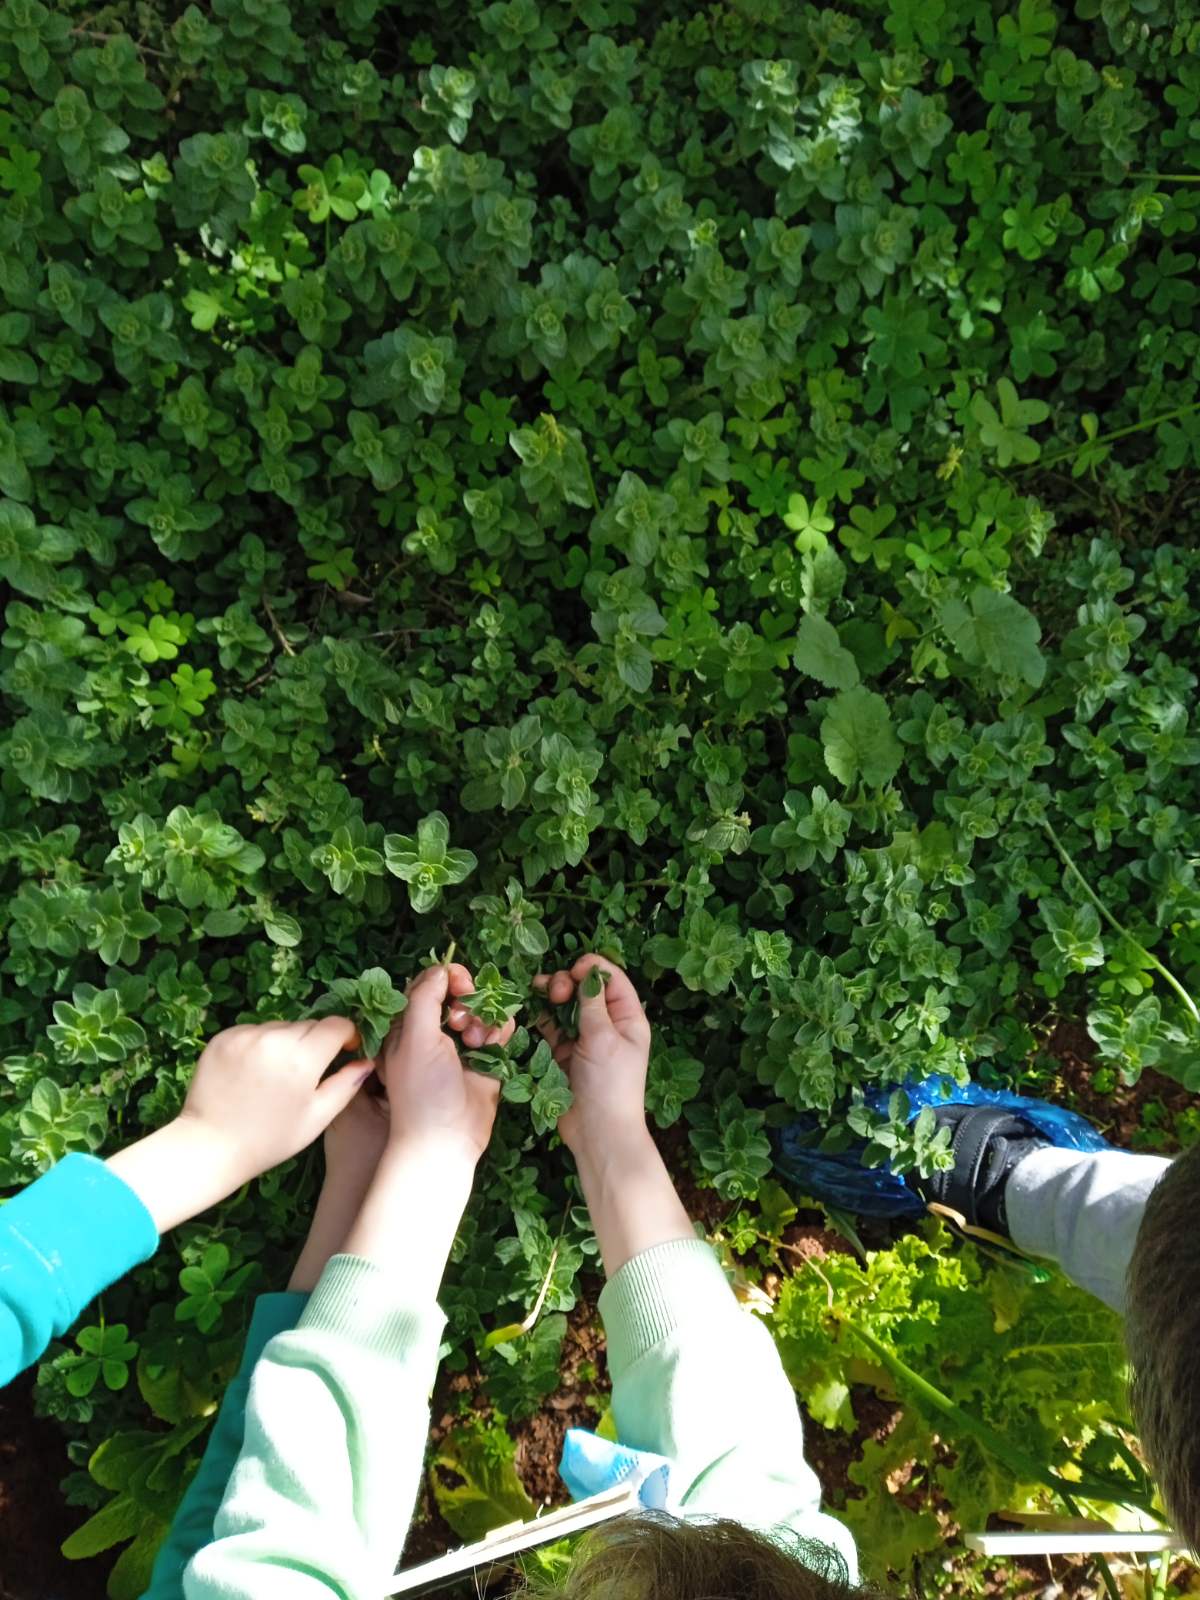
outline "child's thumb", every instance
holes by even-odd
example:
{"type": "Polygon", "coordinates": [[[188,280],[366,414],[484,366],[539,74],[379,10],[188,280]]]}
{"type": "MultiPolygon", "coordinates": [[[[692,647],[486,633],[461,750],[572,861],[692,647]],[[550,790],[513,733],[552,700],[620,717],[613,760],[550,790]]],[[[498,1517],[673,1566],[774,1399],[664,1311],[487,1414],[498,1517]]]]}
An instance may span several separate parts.
{"type": "Polygon", "coordinates": [[[444,965],[437,965],[423,970],[409,986],[403,1026],[407,1033],[418,1038],[429,1036],[441,1030],[442,1008],[449,992],[449,971],[444,965]]]}
{"type": "Polygon", "coordinates": [[[603,962],[598,958],[588,964],[580,963],[571,974],[577,981],[577,994],[581,1021],[594,1024],[609,1021],[605,987],[609,971],[603,962]]]}
{"type": "Polygon", "coordinates": [[[317,1133],[323,1132],[339,1113],[344,1110],[375,1071],[375,1062],[367,1060],[358,1060],[348,1063],[324,1080],[318,1087],[314,1096],[317,1109],[317,1133]]]}

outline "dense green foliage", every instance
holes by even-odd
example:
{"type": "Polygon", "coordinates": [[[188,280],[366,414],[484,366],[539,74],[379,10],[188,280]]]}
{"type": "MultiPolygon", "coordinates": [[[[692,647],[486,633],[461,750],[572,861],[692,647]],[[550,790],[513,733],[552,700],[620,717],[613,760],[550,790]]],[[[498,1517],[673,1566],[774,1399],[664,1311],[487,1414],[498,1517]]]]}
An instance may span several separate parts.
{"type": "MultiPolygon", "coordinates": [[[[916,1141],[854,1103],[863,1085],[931,1071],[1017,1072],[1053,1009],[1087,1016],[1102,1056],[1129,1079],[1151,1063],[1196,1079],[1189,983],[1200,967],[1195,697],[1200,576],[1194,532],[1200,413],[1194,236],[1200,201],[1200,29],[1163,0],[1020,0],[887,0],[838,11],[780,1],[642,8],[623,0],[471,0],[425,7],[248,0],[140,8],[2,0],[0,31],[0,574],[12,588],[0,647],[2,932],[0,1183],[21,1184],[64,1152],[127,1138],[176,1110],[202,1038],[234,1020],[347,1008],[377,1041],[415,964],[450,944],[488,972],[479,1003],[508,1012],[539,965],[596,943],[636,971],[657,1025],[650,1105],[660,1127],[685,1119],[699,1168],[728,1199],[752,1198],[771,1164],[766,1107],[810,1108],[910,1163],[916,1141]]],[[[138,1535],[120,1581],[132,1587],[193,1462],[255,1289],[280,1279],[315,1193],[314,1152],[179,1233],[40,1374],[40,1403],[70,1426],[77,1462],[117,1432],[70,1492],[93,1504],[120,1490],[82,1546],[138,1535]]],[[[566,1090],[524,1032],[498,1070],[509,1102],[448,1282],[448,1359],[458,1364],[548,1287],[546,1312],[566,1311],[593,1243],[548,1130],[566,1090]]],[[[539,1339],[482,1350],[497,1404],[517,1415],[554,1384],[554,1321],[539,1339]]]]}

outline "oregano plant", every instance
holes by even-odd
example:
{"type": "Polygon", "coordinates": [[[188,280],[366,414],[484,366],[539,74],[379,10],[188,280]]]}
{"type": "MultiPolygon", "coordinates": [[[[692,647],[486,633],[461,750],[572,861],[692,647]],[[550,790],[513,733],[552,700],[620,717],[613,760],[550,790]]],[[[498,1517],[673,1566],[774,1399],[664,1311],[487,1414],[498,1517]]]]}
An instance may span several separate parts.
{"type": "MultiPolygon", "coordinates": [[[[732,1212],[770,1200],[776,1124],[811,1112],[832,1144],[928,1170],[943,1152],[891,1094],[933,1072],[1009,1085],[1046,1073],[1042,1047],[1061,1025],[1128,1089],[1148,1070],[1200,1088],[1200,742],[1193,720],[1200,666],[1200,334],[1197,21],[1165,0],[904,2],[862,9],[753,0],[737,7],[520,4],[130,6],[0,0],[0,1022],[0,1178],[10,1194],[63,1157],[149,1132],[177,1111],[205,1037],[236,1022],[349,1014],[372,1057],[403,1010],[409,977],[453,944],[475,977],[467,1009],[515,1036],[470,1058],[503,1081],[504,1106],[445,1285],[447,1364],[464,1372],[494,1328],[572,1313],[596,1249],[555,1130],[571,1086],[531,1030],[547,1008],[533,981],[593,950],[633,973],[654,1027],[647,1105],[678,1172],[732,1212]]],[[[70,1492],[98,1513],[68,1548],[81,1559],[123,1541],[111,1593],[134,1600],[204,1441],[258,1285],[284,1283],[320,1179],[315,1151],[260,1180],[166,1243],[42,1369],[36,1395],[90,1471],[70,1492]]],[[[558,1322],[486,1354],[493,1405],[533,1408],[564,1343],[558,1322]]],[[[469,1438],[442,1451],[510,1508],[524,1502],[469,1438]]],[[[570,1037],[578,1001],[551,1015],[570,1037]]]]}

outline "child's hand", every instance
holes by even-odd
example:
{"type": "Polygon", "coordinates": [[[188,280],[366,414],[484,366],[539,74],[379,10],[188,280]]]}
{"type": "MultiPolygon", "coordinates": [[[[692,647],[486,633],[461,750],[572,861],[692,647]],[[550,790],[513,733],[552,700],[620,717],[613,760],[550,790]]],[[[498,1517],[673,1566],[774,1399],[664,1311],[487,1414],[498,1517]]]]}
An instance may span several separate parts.
{"type": "MultiPolygon", "coordinates": [[[[416,978],[408,990],[408,1006],[386,1039],[378,1067],[387,1089],[391,1118],[391,1139],[409,1146],[443,1146],[455,1153],[468,1155],[473,1166],[490,1140],[500,1091],[499,1081],[463,1066],[455,1041],[442,1027],[443,1006],[450,997],[471,993],[474,987],[470,972],[461,964],[429,967],[416,978]]],[[[462,1008],[457,1023],[472,1044],[505,1043],[515,1028],[511,1022],[501,1029],[485,1029],[474,1018],[464,1027],[462,1008]]]]}
{"type": "Polygon", "coordinates": [[[355,1060],[322,1083],[322,1075],[340,1052],[358,1044],[357,1029],[347,1017],[329,1017],[316,1021],[237,1026],[217,1034],[202,1052],[182,1110],[174,1121],[109,1158],[108,1165],[141,1196],[161,1232],[215,1204],[258,1175],[294,1155],[311,1143],[350,1101],[374,1068],[370,1061],[355,1060]]]}
{"type": "MultiPolygon", "coordinates": [[[[439,965],[423,971],[409,987],[407,1008],[386,1039],[378,1067],[388,1093],[391,1135],[361,1209],[342,1246],[348,1254],[361,1256],[396,1273],[412,1297],[435,1296],[473,1182],[475,1167],[490,1138],[500,1092],[500,1081],[465,1067],[452,1036],[442,1029],[443,1009],[449,998],[473,992],[472,976],[462,965],[439,965]]],[[[474,1043],[503,1043],[512,1035],[513,1023],[478,1033],[467,1026],[460,1006],[458,1025],[474,1043]]]]}
{"type": "Polygon", "coordinates": [[[333,1016],[314,1021],[235,1026],[214,1036],[202,1053],[177,1123],[204,1132],[227,1153],[236,1179],[230,1190],[291,1157],[312,1143],[349,1103],[374,1068],[368,1060],[354,1061],[323,1082],[322,1077],[339,1052],[359,1045],[357,1029],[348,1018],[333,1016]]]}
{"type": "Polygon", "coordinates": [[[536,977],[533,984],[555,1005],[567,1004],[578,993],[579,1037],[574,1040],[564,1036],[551,1018],[543,1017],[537,1024],[570,1081],[575,1103],[557,1124],[562,1139],[577,1157],[585,1150],[611,1146],[627,1139],[639,1140],[647,1136],[644,1105],[651,1029],[636,992],[626,973],[612,963],[590,953],[580,958],[570,970],[536,977]],[[583,980],[594,967],[608,974],[607,982],[594,997],[586,993],[583,980]]]}

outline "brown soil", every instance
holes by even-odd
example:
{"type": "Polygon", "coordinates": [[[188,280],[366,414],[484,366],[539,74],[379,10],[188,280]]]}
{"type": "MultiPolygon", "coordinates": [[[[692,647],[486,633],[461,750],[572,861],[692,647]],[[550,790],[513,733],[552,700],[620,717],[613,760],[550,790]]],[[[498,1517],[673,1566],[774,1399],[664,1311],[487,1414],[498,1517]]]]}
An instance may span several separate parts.
{"type": "Polygon", "coordinates": [[[112,1562],[105,1558],[80,1563],[68,1561],[60,1555],[60,1543],[91,1513],[65,1505],[59,1486],[69,1467],[60,1430],[51,1422],[35,1417],[32,1406],[32,1375],[26,1373],[0,1392],[0,1600],[58,1600],[69,1595],[72,1600],[104,1600],[106,1576],[112,1562]]]}
{"type": "Polygon", "coordinates": [[[849,1467],[858,1459],[867,1440],[884,1441],[892,1432],[902,1416],[902,1408],[885,1400],[869,1387],[856,1385],[851,1392],[851,1404],[857,1426],[853,1434],[827,1429],[809,1416],[801,1401],[805,1425],[805,1455],[821,1482],[829,1508],[834,1510],[862,1492],[848,1480],[849,1467]]]}
{"type": "Polygon", "coordinates": [[[560,1388],[545,1401],[542,1410],[525,1421],[510,1425],[510,1432],[517,1444],[515,1466],[530,1497],[541,1508],[565,1504],[569,1498],[557,1470],[566,1431],[571,1427],[594,1428],[607,1401],[608,1389],[605,1346],[596,1306],[601,1284],[598,1279],[587,1283],[579,1301],[568,1317],[568,1331],[563,1345],[560,1388]]]}
{"type": "MultiPolygon", "coordinates": [[[[560,1385],[533,1417],[508,1424],[508,1431],[516,1446],[515,1467],[527,1492],[539,1509],[566,1504],[569,1497],[557,1471],[565,1432],[572,1426],[594,1428],[607,1399],[608,1386],[604,1343],[596,1306],[602,1283],[597,1279],[583,1279],[576,1307],[568,1314],[560,1368],[560,1385]]],[[[479,1368],[473,1364],[466,1372],[443,1377],[435,1392],[429,1441],[434,1446],[462,1420],[464,1399],[469,1397],[469,1410],[486,1414],[490,1409],[479,1368]]],[[[462,1542],[440,1515],[426,1482],[423,1487],[414,1527],[405,1548],[405,1565],[412,1565],[456,1547],[462,1542]]]]}
{"type": "Polygon", "coordinates": [[[1122,1148],[1148,1148],[1142,1109],[1155,1102],[1163,1106],[1162,1140],[1155,1139],[1155,1148],[1170,1154],[1178,1149],[1178,1139],[1174,1131],[1175,1117],[1197,1106],[1197,1097],[1174,1080],[1147,1068],[1133,1086],[1118,1082],[1109,1092],[1098,1092],[1093,1081],[1098,1068],[1095,1045],[1082,1022],[1059,1018],[1043,1045],[1043,1051],[1056,1061],[1058,1080],[1054,1090],[1042,1097],[1060,1100],[1092,1121],[1112,1143],[1122,1148]]]}

